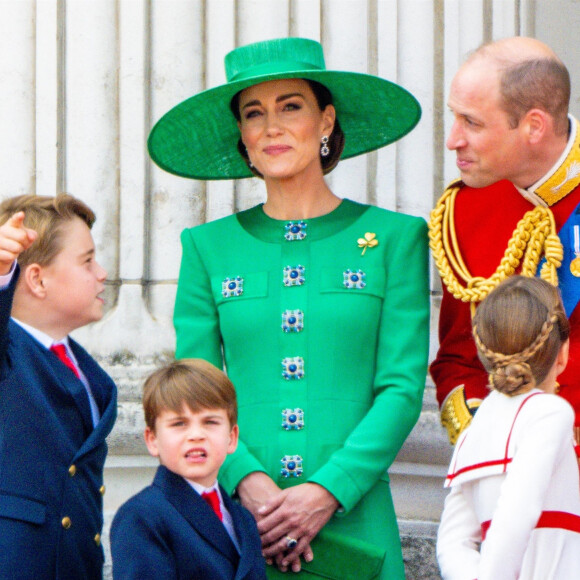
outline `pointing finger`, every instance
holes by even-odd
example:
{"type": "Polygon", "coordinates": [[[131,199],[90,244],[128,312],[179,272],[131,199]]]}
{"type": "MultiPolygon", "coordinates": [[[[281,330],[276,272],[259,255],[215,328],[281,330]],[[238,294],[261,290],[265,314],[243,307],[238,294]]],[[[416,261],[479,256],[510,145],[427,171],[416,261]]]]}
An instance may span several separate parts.
{"type": "Polygon", "coordinates": [[[23,222],[25,218],[25,214],[23,211],[19,211],[11,216],[8,221],[8,225],[11,227],[16,228],[24,228],[23,222]]]}
{"type": "Polygon", "coordinates": [[[10,227],[24,232],[27,239],[22,241],[25,250],[34,242],[37,237],[37,232],[32,229],[24,227],[25,211],[19,211],[11,216],[6,224],[10,227]]]}

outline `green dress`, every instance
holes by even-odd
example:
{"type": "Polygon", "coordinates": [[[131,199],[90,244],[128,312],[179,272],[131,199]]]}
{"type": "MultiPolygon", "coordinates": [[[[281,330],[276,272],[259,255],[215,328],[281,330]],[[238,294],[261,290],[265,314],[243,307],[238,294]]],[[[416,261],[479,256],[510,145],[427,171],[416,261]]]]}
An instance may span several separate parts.
{"type": "Polygon", "coordinates": [[[227,459],[220,472],[220,481],[230,493],[242,478],[254,471],[264,471],[282,488],[310,481],[326,487],[342,506],[325,527],[376,544],[387,551],[381,579],[405,579],[400,544],[387,471],[418,418],[421,409],[428,354],[429,304],[427,233],[425,220],[345,200],[331,214],[303,221],[286,222],[269,218],[260,206],[182,232],[183,253],[174,316],[177,339],[177,358],[201,357],[226,370],[238,393],[240,441],[237,451],[227,459]],[[366,246],[358,243],[368,233],[366,246]]]}

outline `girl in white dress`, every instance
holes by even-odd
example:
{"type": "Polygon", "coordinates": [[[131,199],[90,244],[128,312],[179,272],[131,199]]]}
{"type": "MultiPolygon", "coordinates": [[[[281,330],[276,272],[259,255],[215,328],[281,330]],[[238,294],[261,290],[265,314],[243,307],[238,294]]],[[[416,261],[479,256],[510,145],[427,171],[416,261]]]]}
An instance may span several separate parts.
{"type": "Polygon", "coordinates": [[[574,413],[570,405],[555,394],[557,386],[556,378],[567,364],[569,327],[557,289],[541,279],[514,276],[500,284],[478,307],[473,323],[473,332],[481,361],[489,373],[491,393],[482,403],[469,428],[463,432],[457,443],[445,484],[452,489],[446,499],[437,540],[437,556],[444,580],[577,580],[580,576],[580,496],[579,473],[573,438],[574,413]]]}

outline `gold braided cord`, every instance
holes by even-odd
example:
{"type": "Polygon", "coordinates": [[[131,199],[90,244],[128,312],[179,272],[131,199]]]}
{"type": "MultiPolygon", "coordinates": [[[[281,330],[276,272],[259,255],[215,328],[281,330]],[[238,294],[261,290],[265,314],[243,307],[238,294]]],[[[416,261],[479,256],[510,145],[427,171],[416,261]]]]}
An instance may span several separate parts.
{"type": "Polygon", "coordinates": [[[456,298],[474,304],[482,300],[501,282],[521,268],[521,274],[528,277],[534,277],[542,257],[547,258],[540,271],[540,277],[557,287],[558,283],[557,268],[561,265],[563,257],[563,248],[557,234],[554,216],[549,208],[537,207],[527,212],[518,223],[509,241],[503,257],[495,272],[488,278],[472,276],[464,263],[459,247],[455,228],[454,213],[456,197],[463,184],[460,180],[455,180],[446,190],[431,213],[429,224],[429,232],[430,246],[434,260],[443,282],[451,294],[456,298]]]}

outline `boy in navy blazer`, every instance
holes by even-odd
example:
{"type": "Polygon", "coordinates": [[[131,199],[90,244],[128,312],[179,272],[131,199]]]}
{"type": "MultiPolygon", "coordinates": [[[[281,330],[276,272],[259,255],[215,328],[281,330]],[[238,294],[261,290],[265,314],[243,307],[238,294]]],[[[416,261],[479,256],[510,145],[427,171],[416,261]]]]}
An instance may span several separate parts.
{"type": "Polygon", "coordinates": [[[105,439],[112,428],[116,417],[116,388],[111,379],[82,347],[68,336],[71,331],[102,317],[105,272],[95,259],[95,248],[90,230],[95,219],[93,212],[81,201],[62,193],[57,198],[27,195],[9,199],[0,205],[0,578],[45,580],[84,579],[101,579],[104,558],[100,538],[102,522],[103,467],[107,450],[105,439]]]}
{"type": "Polygon", "coordinates": [[[152,484],[130,499],[118,511],[111,526],[111,545],[114,580],[165,580],[176,579],[201,580],[264,580],[266,576],[259,535],[254,517],[244,508],[232,500],[217,482],[218,472],[227,454],[234,453],[238,443],[237,403],[234,387],[224,373],[202,359],[184,359],[157,370],[145,382],[143,396],[146,427],[144,435],[149,454],[159,457],[160,465],[152,484]]]}

